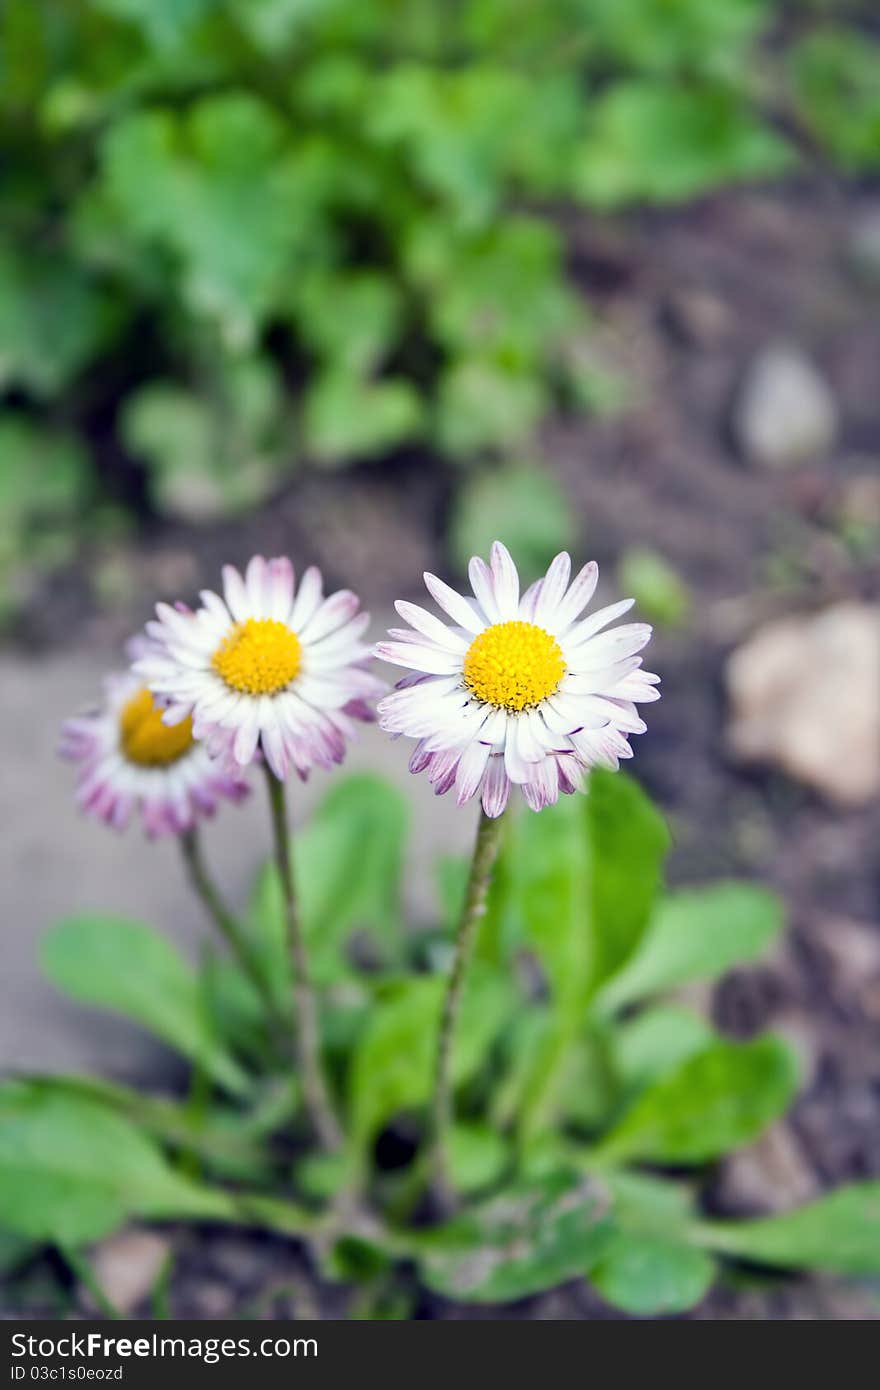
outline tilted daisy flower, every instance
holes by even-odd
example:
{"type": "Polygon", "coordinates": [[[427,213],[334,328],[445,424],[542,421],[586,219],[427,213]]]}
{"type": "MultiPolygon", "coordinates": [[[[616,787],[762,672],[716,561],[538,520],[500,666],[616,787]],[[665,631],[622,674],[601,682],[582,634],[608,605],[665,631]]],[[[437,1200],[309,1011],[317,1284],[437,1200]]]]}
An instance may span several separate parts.
{"type": "Polygon", "coordinates": [[[395,735],[403,734],[418,740],[409,767],[414,772],[425,770],[439,795],[454,787],[460,805],[479,793],[487,817],[498,817],[508,802],[511,785],[519,786],[529,806],[537,811],[581,787],[587,770],[595,764],[617,769],[620,759],[633,756],[627,737],[646,728],[635,706],[659,698],[658,677],[643,671],[640,653],[652,634],[648,625],[636,622],[605,630],[634,603],[626,599],[580,619],[597,586],[598,568],[594,561],[584,566],[570,583],[569,554],[558,554],[543,577],[521,595],[518,571],[506,547],[495,541],[490,566],[475,556],[468,569],[473,594],[465,598],[431,573],[424,576],[430,595],[452,620],[451,626],[415,604],[399,601],[396,610],[412,627],[389,631],[393,640],[377,645],[377,656],[413,671],[378,705],[380,727],[395,735]]]}
{"type": "MultiPolygon", "coordinates": [[[[198,819],[213,814],[222,798],[238,803],[248,791],[241,777],[223,769],[193,737],[192,720],[186,719],[169,728],[163,721],[163,709],[138,676],[130,672],[106,677],[103,703],[93,711],[65,721],[59,753],[78,765],[76,800],[84,811],[119,829],[125,828],[133,814],[139,814],[149,837],[182,833],[193,829],[198,819]]],[[[128,650],[133,659],[144,656],[152,645],[145,639],[134,639],[128,650]]]]}
{"type": "Polygon", "coordinates": [[[373,718],[367,700],[385,690],[383,683],[363,668],[370,651],[360,640],[369,620],[352,591],[342,590],[324,598],[321,573],[314,567],[306,569],[297,588],[290,560],[256,557],[250,560],[244,577],[232,566],[223,567],[223,598],[208,590],[201,592],[201,607],[193,611],[182,605],[157,604],[157,620],[146,625],[160,649],[137,663],[135,670],[153,693],[168,705],[164,718],[168,725],[192,717],[194,737],[205,741],[210,752],[228,757],[243,768],[261,752],[274,775],[283,782],[293,768],[304,779],[314,765],[327,768],[343,760],[347,740],[355,731],[354,721],[373,718]]]}

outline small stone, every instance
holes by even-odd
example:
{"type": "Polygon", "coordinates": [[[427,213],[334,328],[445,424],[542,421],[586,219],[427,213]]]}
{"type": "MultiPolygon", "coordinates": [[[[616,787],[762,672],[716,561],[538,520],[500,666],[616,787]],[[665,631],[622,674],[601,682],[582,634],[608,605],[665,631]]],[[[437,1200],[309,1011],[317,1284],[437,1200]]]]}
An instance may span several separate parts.
{"type": "Polygon", "coordinates": [[[771,469],[783,469],[819,459],[828,453],[837,434],[837,408],[829,386],[808,358],[793,346],[779,344],[766,347],[752,361],[734,405],[733,431],[744,457],[751,463],[771,469]]]}
{"type": "Polygon", "coordinates": [[[815,617],[782,619],[765,625],[730,657],[725,674],[733,713],[728,735],[731,749],[742,761],[774,764],[841,806],[866,805],[880,792],[880,605],[850,601],[833,606],[815,617]]]}
{"type": "Polygon", "coordinates": [[[724,1163],[716,1192],[718,1199],[727,1210],[745,1215],[772,1213],[790,1209],[810,1200],[818,1194],[818,1183],[796,1134],[786,1122],[780,1121],[772,1126],[753,1144],[730,1155],[724,1163]]]}
{"type": "Polygon", "coordinates": [[[92,1252],[90,1260],[97,1282],[111,1303],[122,1312],[129,1313],[150,1293],[160,1275],[171,1248],[170,1241],[156,1232],[131,1228],[114,1235],[99,1243],[92,1252]]]}

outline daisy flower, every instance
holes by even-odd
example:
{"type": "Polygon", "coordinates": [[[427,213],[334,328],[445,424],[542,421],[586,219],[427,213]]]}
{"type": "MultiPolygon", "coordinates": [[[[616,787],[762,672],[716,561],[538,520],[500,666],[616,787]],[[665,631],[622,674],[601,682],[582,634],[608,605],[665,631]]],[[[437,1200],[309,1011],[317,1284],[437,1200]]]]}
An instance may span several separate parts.
{"type": "Polygon", "coordinates": [[[157,618],[146,627],[160,649],[137,663],[135,669],[150,690],[168,705],[164,718],[167,725],[191,718],[194,738],[205,741],[210,752],[231,757],[233,766],[245,767],[261,752],[275,777],[285,781],[292,767],[304,779],[314,764],[326,768],[343,760],[347,740],[355,731],[354,721],[373,718],[366,701],[386,687],[362,667],[371,653],[360,640],[369,620],[352,591],[341,590],[325,598],[319,569],[307,568],[296,589],[293,567],[287,558],[265,559],[259,555],[250,560],[244,577],[232,566],[223,567],[223,597],[205,590],[198,610],[158,603],[157,618]]]}
{"type": "Polygon", "coordinates": [[[608,628],[633,605],[627,599],[580,618],[595,591],[599,572],[594,561],[584,566],[571,582],[569,554],[557,554],[544,576],[521,595],[518,571],[505,545],[494,542],[490,566],[475,556],[468,566],[472,595],[461,595],[431,573],[424,576],[429,593],[452,620],[451,626],[416,604],[398,601],[396,610],[411,627],[390,630],[391,641],[377,645],[377,656],[414,672],[378,704],[380,727],[393,734],[417,739],[409,769],[426,772],[438,795],[455,788],[459,805],[479,794],[487,817],[498,817],[507,806],[511,785],[519,786],[529,806],[537,811],[581,787],[587,770],[595,764],[617,769],[620,759],[633,756],[627,736],[646,730],[635,706],[659,698],[658,677],[643,671],[639,653],[649,640],[652,628],[640,622],[608,628]]]}
{"type": "MultiPolygon", "coordinates": [[[[238,803],[248,791],[241,777],[224,770],[193,737],[192,721],[186,718],[171,728],[163,722],[163,708],[139,678],[131,672],[107,676],[104,683],[104,700],[99,708],[64,722],[60,754],[78,765],[76,801],[84,811],[121,831],[138,812],[149,838],[192,830],[200,817],[211,816],[222,798],[238,803]]],[[[133,658],[142,657],[151,645],[144,639],[135,639],[128,650],[133,658]]]]}

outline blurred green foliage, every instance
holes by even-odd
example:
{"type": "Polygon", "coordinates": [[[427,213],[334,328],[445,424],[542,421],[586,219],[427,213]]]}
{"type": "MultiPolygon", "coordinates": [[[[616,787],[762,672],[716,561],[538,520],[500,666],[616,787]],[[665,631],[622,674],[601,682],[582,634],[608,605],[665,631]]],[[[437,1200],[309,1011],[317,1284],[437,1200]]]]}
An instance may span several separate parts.
{"type": "MultiPolygon", "coordinates": [[[[96,453],[105,481],[126,460],[146,469],[151,503],[160,511],[196,519],[235,512],[260,500],[300,462],[331,467],[416,445],[457,462],[527,451],[538,422],[554,400],[589,400],[579,355],[584,305],[565,279],[561,238],[549,210],[563,200],[601,209],[689,198],[726,182],[779,175],[798,161],[788,131],[797,130],[849,172],[880,166],[878,47],[866,33],[836,23],[826,7],[793,15],[775,0],[460,0],[117,0],[5,0],[0,24],[0,421],[3,440],[62,424],[96,453]]],[[[30,550],[29,516],[58,494],[42,462],[23,479],[30,495],[15,508],[16,554],[30,550]]],[[[58,443],[34,435],[34,458],[51,458],[58,443]]],[[[16,444],[0,462],[19,473],[16,444]]]]}
{"type": "MultiPolygon", "coordinates": [[[[761,959],[783,932],[782,903],[764,887],[731,880],[671,891],[663,885],[669,830],[641,787],[624,775],[593,769],[588,797],[567,798],[542,814],[511,816],[465,985],[451,1061],[457,1104],[449,1158],[460,1205],[453,1219],[426,1226],[420,1200],[430,1173],[425,1162],[437,1034],[451,942],[443,921],[457,916],[468,866],[443,862],[438,921],[417,934],[405,932],[402,897],[408,813],[400,792],[370,774],[338,779],[294,847],[305,928],[319,990],[327,1072],[346,1120],[346,1145],[333,1155],[308,1146],[300,1089],[288,1066],[286,1020],[280,1038],[251,980],[232,959],[204,950],[199,970],[186,963],[171,940],[143,923],[94,914],[64,919],[42,941],[42,965],[52,982],[73,1000],[126,1017],[173,1048],[194,1070],[190,1097],[157,1096],[89,1076],[12,1078],[0,1086],[0,1270],[53,1243],[78,1270],[77,1251],[135,1218],[243,1224],[306,1240],[326,1277],[360,1287],[367,1300],[358,1316],[377,1316],[374,1299],[412,1286],[413,1263],[423,1285],[461,1301],[503,1303],[585,1277],[611,1306],[645,1316],[685,1310],[701,1301],[727,1257],[773,1267],[875,1276],[880,1268],[880,1183],[853,1183],[796,1210],[757,1221],[705,1221],[699,1198],[718,1158],[754,1140],[788,1109],[800,1082],[795,1053],[771,1032],[734,1042],[683,1001],[681,990],[761,959]],[[389,1163],[381,1136],[398,1138],[397,1157],[389,1163]]],[[[278,873],[268,864],[259,873],[242,928],[285,1019],[290,983],[278,873]]]]}

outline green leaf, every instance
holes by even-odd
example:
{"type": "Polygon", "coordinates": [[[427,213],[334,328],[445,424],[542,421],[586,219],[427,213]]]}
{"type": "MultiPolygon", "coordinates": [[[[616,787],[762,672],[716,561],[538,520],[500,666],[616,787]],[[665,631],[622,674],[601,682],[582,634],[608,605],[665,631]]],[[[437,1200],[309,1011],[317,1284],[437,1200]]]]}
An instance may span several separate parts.
{"type": "Polygon", "coordinates": [[[767,890],[747,883],[724,882],[704,888],[691,889],[668,895],[659,906],[635,956],[604,986],[598,1001],[604,1010],[616,1010],[634,1001],[692,981],[718,978],[734,965],[759,958],[783,928],[783,912],[778,896],[767,890]]]}
{"type": "Polygon", "coordinates": [[[231,516],[263,500],[277,480],[273,459],[248,430],[231,400],[212,402],[170,383],[153,382],[128,397],[122,419],[123,436],[130,451],[151,464],[150,490],[157,507],[170,516],[199,523],[231,516]]]}
{"type": "Polygon", "coordinates": [[[510,1159],[510,1148],[501,1135],[488,1125],[459,1123],[452,1127],[449,1143],[449,1160],[453,1184],[457,1191],[467,1194],[478,1192],[493,1185],[499,1177],[510,1159]]]}
{"type": "Polygon", "coordinates": [[[210,12],[219,8],[221,0],[93,0],[96,9],[116,18],[130,21],[139,27],[150,42],[158,48],[172,48],[178,45],[189,33],[197,22],[210,12]]]}
{"type": "Polygon", "coordinates": [[[30,246],[21,255],[0,243],[0,389],[19,386],[41,397],[50,397],[62,389],[105,343],[119,318],[107,298],[88,275],[61,252],[46,256],[30,246]]]}
{"type": "Polygon", "coordinates": [[[226,1054],[206,1019],[198,979],[166,938],[141,923],[105,916],[79,916],[62,921],[48,932],[41,943],[41,963],[47,975],[57,987],[80,1002],[96,1005],[132,1018],[202,1068],[219,1085],[235,1094],[247,1089],[247,1079],[233,1059],[226,1054]]]}
{"type": "Polygon", "coordinates": [[[467,856],[441,856],[436,863],[436,885],[440,925],[449,930],[453,930],[459,918],[465,898],[470,866],[467,856]]]}
{"type": "MultiPolygon", "coordinates": [[[[402,980],[380,990],[351,1059],[348,1088],[351,1123],[355,1144],[364,1149],[394,1113],[424,1105],[432,1092],[437,1036],[446,981],[433,975],[402,980]]],[[[453,1047],[452,1074],[456,1086],[475,1074],[512,1011],[514,1002],[509,984],[504,977],[485,967],[472,969],[467,978],[453,1047]]]]}
{"type": "Polygon", "coordinates": [[[636,78],[617,82],[593,102],[588,129],[579,157],[573,162],[572,181],[574,193],[584,201],[600,207],[612,207],[641,200],[661,204],[689,198],[726,182],[772,177],[788,170],[795,161],[790,147],[748,107],[740,95],[723,86],[706,84],[674,85],[636,78]]]}
{"type": "Polygon", "coordinates": [[[641,1088],[677,1067],[706,1046],[714,1036],[710,1024],[699,1015],[681,1007],[660,1005],[643,1011],[615,1028],[613,1038],[615,1068],[622,1084],[628,1089],[641,1088]]]}
{"type": "Polygon", "coordinates": [[[30,1238],[4,1230],[0,1230],[0,1278],[7,1278],[14,1275],[29,1259],[34,1253],[37,1247],[36,1243],[30,1238]]]}
{"type": "Polygon", "coordinates": [[[500,935],[511,948],[527,946],[536,953],[551,988],[553,1019],[527,1063],[519,1114],[520,1137],[524,1139],[546,1126],[561,1103],[571,1048],[581,1032],[595,987],[633,949],[650,915],[668,842],[667,827],[642,790],[623,774],[593,769],[587,797],[562,798],[555,807],[512,823],[499,865],[500,888],[490,902],[490,916],[501,915],[500,935]]]}
{"type": "Polygon", "coordinates": [[[611,1196],[610,1223],[613,1231],[587,1277],[611,1305],[638,1316],[682,1311],[698,1302],[709,1288],[714,1272],[714,1263],[700,1247],[694,1233],[693,1201],[689,1189],[675,1182],[643,1174],[613,1171],[600,1175],[611,1196]]]}
{"type": "Polygon", "coordinates": [[[749,1142],[784,1112],[796,1092],[799,1078],[796,1064],[790,1049],[780,1040],[768,1034],[745,1044],[717,1040],[683,1062],[676,1070],[653,1083],[633,1103],[598,1147],[597,1154],[602,1161],[646,1160],[677,1164],[701,1163],[749,1142]]]}
{"type": "Polygon", "coordinates": [[[406,801],[399,791],[376,774],[363,773],[338,780],[324,797],[313,817],[298,839],[297,869],[302,912],[306,927],[315,942],[333,937],[342,942],[354,927],[372,930],[386,947],[395,941],[401,925],[401,890],[403,855],[407,837],[409,813],[406,801]]]}
{"type": "Polygon", "coordinates": [[[378,272],[358,270],[344,273],[317,272],[303,281],[295,290],[298,324],[306,341],[322,358],[340,371],[343,379],[360,378],[378,368],[395,343],[402,325],[403,303],[401,292],[391,278],[378,272]]]}
{"type": "Polygon", "coordinates": [[[547,391],[539,373],[533,370],[512,369],[490,361],[477,358],[461,358],[443,373],[439,383],[434,432],[438,446],[449,456],[459,459],[479,451],[518,448],[529,442],[547,405],[547,391]]]}
{"type": "Polygon", "coordinates": [[[324,0],[265,0],[232,0],[237,21],[254,44],[268,57],[274,59],[302,29],[308,26],[314,12],[322,7],[324,0]]]}
{"type": "Polygon", "coordinates": [[[449,540],[451,556],[456,567],[465,574],[471,556],[488,554],[493,541],[501,537],[515,556],[523,582],[527,583],[543,574],[553,557],[560,551],[573,546],[577,538],[572,509],[563,490],[551,474],[537,467],[521,464],[473,473],[458,489],[450,519],[449,540]]]}
{"type": "MultiPolygon", "coordinates": [[[[344,950],[353,931],[358,928],[372,933],[387,956],[393,959],[400,943],[402,860],[407,838],[408,812],[405,800],[393,786],[374,774],[359,774],[336,780],[308,824],[292,843],[301,911],[310,950],[311,966],[316,983],[330,983],[348,973],[344,950]]],[[[252,896],[249,914],[251,929],[266,957],[268,977],[285,983],[289,974],[282,899],[276,867],[270,863],[261,870],[252,896]]]]}
{"type": "Polygon", "coordinates": [[[705,1251],[671,1239],[615,1231],[609,1240],[606,1250],[589,1272],[589,1281],[612,1306],[630,1314],[643,1316],[677,1313],[695,1306],[709,1290],[715,1273],[714,1262],[705,1251]]]}
{"type": "Polygon", "coordinates": [[[103,139],[100,190],[115,214],[122,236],[168,253],[179,270],[185,304],[195,317],[215,322],[226,344],[236,350],[254,344],[258,331],[281,298],[293,263],[318,235],[319,215],[307,173],[290,147],[288,126],[274,108],[246,93],[230,92],[196,99],[180,117],[167,110],[138,111],[113,122],[103,139]]]}
{"type": "Polygon", "coordinates": [[[386,378],[370,382],[341,369],[332,369],[317,378],[307,395],[304,423],[307,448],[318,462],[328,465],[338,465],[356,457],[370,457],[387,452],[406,441],[418,437],[422,424],[422,407],[420,398],[412,384],[402,378],[386,378]]]}
{"type": "Polygon", "coordinates": [[[461,238],[444,218],[419,219],[404,247],[405,267],[429,298],[430,326],[450,356],[489,360],[514,370],[541,365],[580,321],[579,307],[561,280],[561,245],[557,231],[545,223],[525,217],[510,218],[475,237],[461,238]]]}
{"type": "Polygon", "coordinates": [[[593,1265],[608,1238],[607,1205],[600,1187],[590,1178],[556,1174],[535,1182],[517,1185],[475,1207],[433,1233],[425,1240],[420,1262],[424,1281],[433,1289],[456,1300],[483,1303],[507,1302],[528,1296],[578,1276],[593,1265]]]}
{"type": "Polygon", "coordinates": [[[243,970],[237,961],[218,952],[206,950],[200,963],[200,977],[205,1008],[221,1040],[233,1055],[252,1058],[259,1064],[266,1064],[267,1023],[265,1002],[252,980],[243,970]]]}
{"type": "Polygon", "coordinates": [[[24,417],[5,411],[0,416],[0,507],[6,526],[22,530],[44,520],[61,519],[69,522],[71,513],[85,501],[90,489],[90,472],[88,456],[74,438],[37,426],[24,417]]]}
{"type": "Polygon", "coordinates": [[[789,64],[796,105],[801,116],[844,168],[852,173],[880,169],[880,46],[864,32],[829,26],[813,32],[794,46],[789,56],[789,64]]]}
{"type": "Polygon", "coordinates": [[[506,1031],[502,1043],[502,1072],[493,1089],[490,1116],[495,1127],[504,1132],[521,1116],[526,1096],[533,1094],[536,1059],[542,1058],[549,1039],[556,1031],[555,1021],[547,1005],[535,1005],[519,1010],[506,1031]]]}
{"type": "Polygon", "coordinates": [[[663,555],[647,548],[632,548],[624,552],[618,567],[618,586],[625,593],[635,598],[641,616],[664,627],[677,628],[685,624],[691,605],[691,596],[683,579],[663,555]]]}
{"type": "Polygon", "coordinates": [[[590,909],[596,958],[592,980],[593,988],[622,965],[639,943],[646,928],[661,881],[663,863],[671,842],[666,822],[637,782],[625,775],[598,768],[591,771],[585,809],[591,854],[590,909]]]}
{"type": "Polygon", "coordinates": [[[513,826],[514,834],[503,851],[510,875],[509,895],[512,909],[521,917],[521,941],[535,951],[550,983],[557,1011],[567,1014],[575,1011],[580,1016],[593,964],[595,946],[590,932],[590,848],[583,804],[579,798],[565,798],[539,816],[521,816],[513,826]]]}
{"type": "Polygon", "coordinates": [[[855,1276],[880,1274],[880,1182],[870,1181],[846,1186],[804,1207],[775,1216],[749,1221],[704,1223],[700,1228],[700,1235],[705,1244],[722,1253],[770,1265],[814,1269],[855,1276]]]}
{"type": "Polygon", "coordinates": [[[624,1170],[611,1170],[601,1173],[601,1180],[610,1194],[615,1226],[621,1230],[635,1234],[667,1237],[681,1239],[687,1235],[694,1223],[694,1198],[691,1188],[677,1181],[648,1174],[624,1170]]]}
{"type": "MultiPolygon", "coordinates": [[[[264,1182],[272,1175],[266,1152],[255,1143],[251,1117],[237,1109],[208,1106],[193,1107],[187,1100],[179,1101],[162,1096],[147,1095],[102,1078],[71,1075],[56,1075],[51,1077],[27,1078],[27,1084],[32,1093],[56,1094],[101,1105],[116,1112],[166,1147],[194,1157],[216,1173],[226,1177],[264,1182]]],[[[282,1119],[287,1120],[295,1105],[289,1105],[282,1119]]],[[[293,1088],[288,1080],[287,1091],[293,1088]]]]}
{"type": "Polygon", "coordinates": [[[305,1194],[314,1199],[325,1201],[331,1199],[351,1181],[353,1172],[350,1152],[344,1151],[333,1153],[306,1153],[296,1164],[296,1180],[299,1187],[305,1194]]]}
{"type": "Polygon", "coordinates": [[[581,1035],[569,1045],[568,1056],[560,1067],[560,1106],[565,1118],[577,1127],[594,1132],[604,1127],[619,1098],[619,1079],[612,1067],[606,1039],[598,1032],[581,1035]]]}
{"type": "Polygon", "coordinates": [[[731,4],[708,0],[677,0],[673,6],[666,0],[590,0],[591,36],[598,50],[599,58],[615,67],[667,74],[673,81],[681,72],[726,76],[735,81],[742,81],[749,60],[747,44],[758,37],[767,18],[768,0],[737,0],[731,4]]]}
{"type": "Polygon", "coordinates": [[[173,1171],[156,1147],[133,1125],[99,1103],[12,1082],[0,1092],[0,1226],[31,1239],[75,1245],[101,1238],[134,1216],[159,1219],[188,1218],[223,1219],[232,1214],[231,1200],[223,1193],[198,1186],[173,1171]]]}
{"type": "Polygon", "coordinates": [[[457,70],[437,70],[412,62],[401,62],[392,66],[377,84],[367,115],[369,134],[378,145],[394,150],[403,161],[404,177],[417,179],[426,189],[455,208],[463,224],[481,226],[490,218],[500,191],[501,177],[510,156],[510,133],[528,120],[530,89],[520,74],[486,63],[471,63],[457,70]]]}

